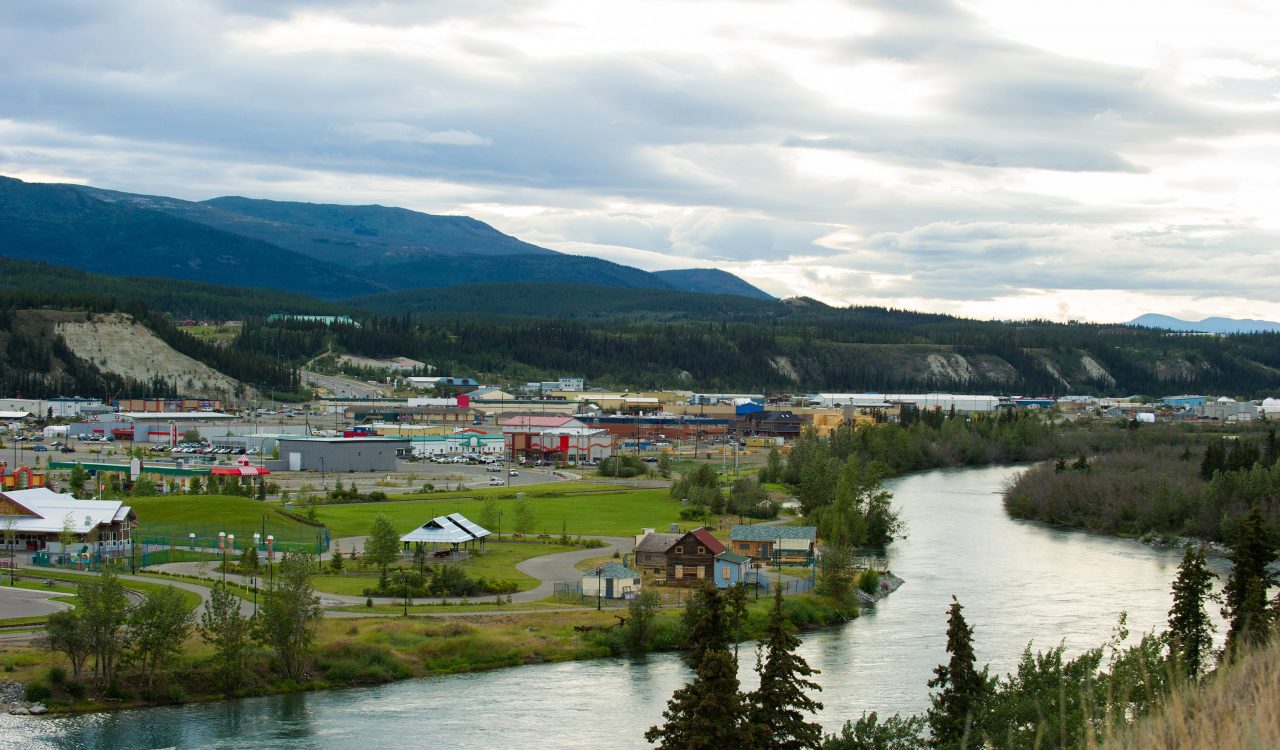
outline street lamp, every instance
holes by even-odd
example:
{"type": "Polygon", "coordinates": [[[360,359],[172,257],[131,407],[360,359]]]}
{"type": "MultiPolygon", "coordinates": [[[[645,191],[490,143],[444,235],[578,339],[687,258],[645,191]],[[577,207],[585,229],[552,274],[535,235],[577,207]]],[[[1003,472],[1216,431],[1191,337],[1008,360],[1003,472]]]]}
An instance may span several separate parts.
{"type": "Polygon", "coordinates": [[[194,553],[195,551],[196,535],[193,531],[188,534],[189,544],[190,550],[194,553]]]}
{"type": "Polygon", "coordinates": [[[597,610],[601,611],[602,607],[603,585],[603,570],[604,566],[600,565],[597,569],[598,582],[597,583],[597,610]]]}
{"type": "Polygon", "coordinates": [[[222,558],[222,580],[225,585],[226,561],[226,533],[220,531],[218,535],[219,539],[219,548],[222,558]]]}
{"type": "Polygon", "coordinates": [[[400,570],[400,574],[402,581],[403,607],[403,616],[407,617],[408,596],[407,591],[407,577],[406,572],[402,567],[400,570]]]}
{"type": "Polygon", "coordinates": [[[229,534],[227,537],[227,549],[224,553],[223,568],[224,583],[225,582],[225,578],[227,563],[227,553],[230,553],[234,560],[234,542],[235,538],[234,534],[229,534]]]}
{"type": "Polygon", "coordinates": [[[256,531],[253,535],[254,543],[254,561],[255,563],[251,572],[251,583],[253,588],[254,598],[254,617],[256,617],[257,609],[257,582],[256,578],[257,568],[257,555],[261,537],[256,531]]]}
{"type": "Polygon", "coordinates": [[[503,513],[499,509],[497,516],[498,523],[497,528],[497,536],[499,543],[501,540],[501,522],[503,513]]]}
{"type": "Polygon", "coordinates": [[[269,578],[269,590],[273,590],[273,551],[274,535],[267,535],[266,539],[267,543],[268,570],[269,578]]]}

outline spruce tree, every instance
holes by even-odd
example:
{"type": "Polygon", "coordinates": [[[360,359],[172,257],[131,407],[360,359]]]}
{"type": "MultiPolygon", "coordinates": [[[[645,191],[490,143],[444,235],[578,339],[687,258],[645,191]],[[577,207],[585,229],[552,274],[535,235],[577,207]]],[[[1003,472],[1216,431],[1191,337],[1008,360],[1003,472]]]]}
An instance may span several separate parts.
{"type": "Polygon", "coordinates": [[[948,664],[935,667],[935,677],[928,682],[929,688],[939,688],[939,693],[929,696],[932,705],[926,716],[931,732],[930,746],[938,748],[958,748],[968,746],[970,737],[976,734],[975,728],[990,690],[986,667],[979,673],[975,667],[976,658],[972,644],[972,627],[968,626],[962,614],[962,607],[955,596],[949,610],[946,651],[951,655],[948,664]]]}
{"type": "Polygon", "coordinates": [[[1214,627],[1205,608],[1205,601],[1212,596],[1212,578],[1217,577],[1206,568],[1203,547],[1195,547],[1188,545],[1173,585],[1173,606],[1169,612],[1170,656],[1181,668],[1184,674],[1192,680],[1198,678],[1207,661],[1212,645],[1212,634],[1214,627]]]}
{"type": "Polygon", "coordinates": [[[747,716],[747,704],[739,688],[736,664],[727,646],[729,637],[726,619],[724,598],[716,588],[708,587],[698,594],[701,616],[689,634],[690,661],[696,675],[690,683],[674,692],[663,715],[665,724],[652,727],[645,733],[645,740],[665,750],[716,750],[753,747],[747,716]]]}
{"type": "Polygon", "coordinates": [[[783,597],[781,587],[775,587],[774,602],[761,648],[764,653],[763,659],[758,658],[756,670],[760,677],[759,688],[750,695],[750,723],[757,739],[756,746],[762,750],[797,750],[820,747],[823,736],[821,727],[817,722],[807,721],[805,715],[822,710],[822,704],[812,699],[806,691],[821,690],[820,686],[807,678],[819,673],[794,652],[801,642],[793,633],[783,613],[783,597]]]}
{"type": "Polygon", "coordinates": [[[1241,518],[1230,558],[1234,567],[1224,587],[1225,603],[1221,613],[1230,622],[1225,645],[1229,654],[1242,644],[1263,642],[1266,637],[1270,616],[1265,595],[1267,588],[1274,583],[1274,577],[1266,568],[1276,557],[1276,549],[1268,537],[1264,516],[1256,505],[1241,518]]]}

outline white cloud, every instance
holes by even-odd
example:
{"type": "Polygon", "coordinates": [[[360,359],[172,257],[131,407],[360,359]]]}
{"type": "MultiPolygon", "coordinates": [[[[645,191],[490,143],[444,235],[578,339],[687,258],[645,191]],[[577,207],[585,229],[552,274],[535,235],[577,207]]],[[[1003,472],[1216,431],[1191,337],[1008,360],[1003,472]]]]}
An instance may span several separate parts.
{"type": "Polygon", "coordinates": [[[1004,0],[885,2],[710,0],[468,0],[368,4],[345,0],[155,2],[127,0],[99,13],[52,2],[0,6],[0,172],[194,199],[229,193],[286,199],[398,205],[434,213],[468,213],[533,243],[658,269],[715,264],[777,295],[805,294],[832,302],[894,305],[995,317],[1129,316],[1145,311],[1262,316],[1280,301],[1264,280],[1280,272],[1280,176],[1280,47],[1274,40],[1280,12],[1263,2],[1082,2],[1059,6],[1004,0]]]}

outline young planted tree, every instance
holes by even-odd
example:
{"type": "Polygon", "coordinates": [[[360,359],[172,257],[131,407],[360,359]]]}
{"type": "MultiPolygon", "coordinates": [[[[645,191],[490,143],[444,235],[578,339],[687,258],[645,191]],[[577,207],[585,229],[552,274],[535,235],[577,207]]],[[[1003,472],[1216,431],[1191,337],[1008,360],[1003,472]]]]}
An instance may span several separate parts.
{"type": "Polygon", "coordinates": [[[695,675],[690,683],[674,692],[663,715],[665,724],[652,727],[645,733],[645,740],[667,750],[721,750],[725,748],[745,748],[754,746],[752,731],[747,721],[747,704],[739,688],[734,659],[728,648],[728,633],[724,599],[717,589],[710,587],[699,592],[701,616],[689,635],[690,659],[695,675]]]}
{"type": "Polygon", "coordinates": [[[536,516],[532,501],[525,499],[516,502],[513,523],[514,529],[517,533],[526,534],[531,533],[534,529],[536,522],[536,516]]]}
{"type": "Polygon", "coordinates": [[[252,645],[252,620],[241,613],[240,599],[221,584],[215,584],[199,621],[199,631],[202,639],[214,647],[213,661],[222,679],[225,692],[232,693],[243,683],[248,656],[252,645]]]}
{"type": "Polygon", "coordinates": [[[808,679],[819,672],[794,652],[800,643],[783,613],[783,597],[781,588],[777,586],[762,646],[763,659],[759,655],[756,670],[760,677],[759,688],[749,695],[750,711],[749,722],[756,734],[756,747],[762,750],[799,750],[819,747],[823,737],[821,726],[806,717],[822,709],[822,704],[809,697],[808,691],[821,690],[820,686],[808,679]]]}
{"type": "Polygon", "coordinates": [[[834,543],[828,545],[822,552],[817,561],[818,587],[819,592],[832,597],[843,604],[849,602],[853,587],[854,561],[852,548],[845,543],[834,543]]]}
{"type": "Polygon", "coordinates": [[[382,570],[384,575],[387,567],[396,560],[399,553],[400,543],[399,538],[390,519],[384,513],[379,513],[372,524],[364,545],[364,558],[382,570]]]}
{"type": "Polygon", "coordinates": [[[928,682],[929,688],[937,688],[938,692],[930,696],[931,707],[926,714],[931,733],[931,746],[937,748],[961,748],[968,744],[991,688],[986,666],[980,673],[975,668],[976,657],[972,645],[972,627],[968,626],[962,614],[962,607],[955,596],[949,610],[946,651],[951,655],[948,663],[935,667],[935,677],[928,682]]]}
{"type": "Polygon", "coordinates": [[[1212,579],[1216,576],[1206,569],[1204,548],[1188,545],[1172,587],[1173,605],[1169,612],[1169,654],[1182,673],[1192,680],[1197,679],[1206,665],[1212,648],[1212,635],[1214,628],[1205,606],[1206,600],[1212,597],[1212,579]]]}
{"type": "Polygon", "coordinates": [[[152,687],[157,669],[182,651],[184,643],[190,634],[195,622],[195,613],[187,609],[182,593],[172,587],[164,587],[147,596],[143,602],[130,613],[128,620],[129,655],[139,666],[147,687],[152,687]]]}
{"type": "Polygon", "coordinates": [[[85,483],[89,477],[88,473],[78,461],[71,469],[69,477],[69,491],[77,497],[80,497],[85,483]]]}
{"type": "Polygon", "coordinates": [[[486,529],[493,530],[497,527],[499,520],[499,507],[497,499],[492,496],[488,496],[482,502],[478,520],[479,524],[486,529]]]}
{"type": "Polygon", "coordinates": [[[329,562],[330,569],[334,574],[343,572],[345,561],[340,542],[337,542],[331,555],[329,562]]]}
{"type": "Polygon", "coordinates": [[[1267,566],[1276,559],[1276,549],[1269,537],[1262,512],[1256,505],[1241,518],[1230,558],[1235,565],[1224,586],[1224,606],[1221,613],[1230,622],[1226,640],[1226,649],[1229,654],[1242,644],[1263,642],[1266,638],[1271,614],[1265,597],[1267,588],[1275,583],[1275,576],[1268,572],[1267,566]]]}
{"type": "Polygon", "coordinates": [[[258,549],[250,539],[240,556],[238,563],[242,575],[249,576],[255,574],[259,567],[258,549]]]}
{"type": "Polygon", "coordinates": [[[296,680],[302,676],[313,646],[316,626],[322,613],[310,579],[315,567],[313,556],[299,552],[286,552],[282,558],[260,610],[256,625],[256,638],[273,650],[286,677],[296,680]]]}

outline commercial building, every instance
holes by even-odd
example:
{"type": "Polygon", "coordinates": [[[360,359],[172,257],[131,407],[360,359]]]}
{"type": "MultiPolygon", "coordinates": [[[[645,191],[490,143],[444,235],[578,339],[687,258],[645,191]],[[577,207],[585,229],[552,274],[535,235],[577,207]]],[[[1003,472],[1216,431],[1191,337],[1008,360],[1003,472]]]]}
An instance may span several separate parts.
{"type": "Polygon", "coordinates": [[[561,462],[575,462],[605,458],[613,454],[613,437],[605,430],[593,428],[574,418],[558,416],[532,416],[526,415],[507,419],[502,424],[506,454],[513,460],[528,459],[561,462]]]}
{"type": "Polygon", "coordinates": [[[267,467],[276,471],[317,471],[341,473],[356,472],[382,472],[395,471],[397,458],[407,456],[412,447],[408,438],[372,437],[335,438],[300,436],[280,436],[278,440],[280,460],[266,462],[267,467]]]}
{"type": "Polygon", "coordinates": [[[94,560],[128,555],[131,542],[131,532],[137,523],[137,516],[130,507],[117,500],[79,500],[70,494],[60,493],[42,487],[0,492],[0,525],[11,527],[15,537],[15,546],[18,551],[68,553],[87,555],[94,560]],[[63,548],[62,538],[67,531],[74,540],[67,550],[63,548]]]}

